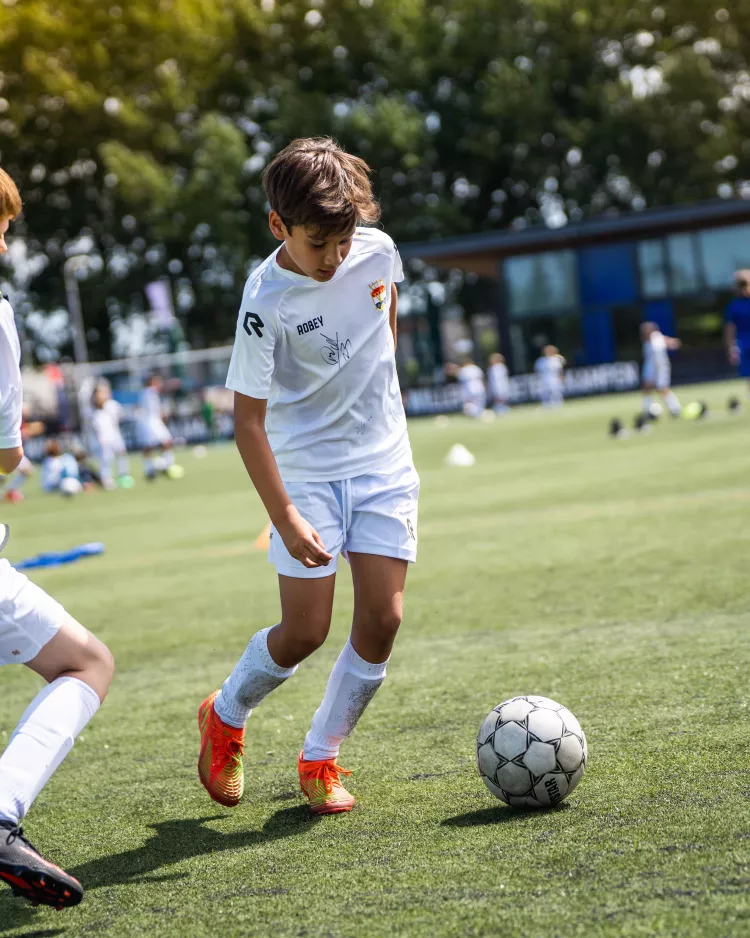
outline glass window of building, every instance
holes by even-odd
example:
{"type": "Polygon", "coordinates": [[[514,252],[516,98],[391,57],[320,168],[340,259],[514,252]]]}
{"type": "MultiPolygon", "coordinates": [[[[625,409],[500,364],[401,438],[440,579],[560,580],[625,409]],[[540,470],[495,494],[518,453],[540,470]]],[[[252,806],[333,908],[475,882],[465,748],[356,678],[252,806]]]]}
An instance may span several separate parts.
{"type": "Polygon", "coordinates": [[[640,241],[637,245],[637,255],[642,295],[647,298],[655,298],[664,297],[668,291],[668,285],[664,249],[664,243],[660,240],[640,241]]]}
{"type": "Polygon", "coordinates": [[[741,268],[750,267],[750,225],[746,224],[708,230],[700,233],[699,238],[707,286],[716,289],[726,289],[731,286],[735,271],[741,268]]]}
{"type": "Polygon", "coordinates": [[[698,292],[701,286],[701,279],[698,267],[696,245],[694,236],[690,234],[671,235],[667,240],[667,250],[670,270],[672,293],[680,295],[698,292]]]}
{"type": "Polygon", "coordinates": [[[508,294],[509,316],[515,318],[556,311],[562,312],[575,308],[578,304],[577,265],[574,251],[558,251],[508,259],[504,265],[504,274],[508,294]]]}

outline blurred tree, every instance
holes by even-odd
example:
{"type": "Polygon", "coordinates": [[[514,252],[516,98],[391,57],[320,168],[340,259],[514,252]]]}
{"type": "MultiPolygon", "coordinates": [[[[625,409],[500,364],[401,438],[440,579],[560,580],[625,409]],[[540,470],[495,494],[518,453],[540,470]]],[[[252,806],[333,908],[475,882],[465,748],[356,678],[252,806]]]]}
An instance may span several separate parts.
{"type": "Polygon", "coordinates": [[[736,0],[729,8],[710,0],[443,0],[133,0],[116,7],[108,0],[27,0],[0,8],[0,161],[21,184],[25,200],[26,259],[17,268],[17,282],[29,291],[23,309],[62,304],[61,264],[66,253],[85,249],[93,258],[82,292],[95,355],[110,355],[112,327],[141,308],[143,283],[169,272],[191,342],[228,341],[249,261],[272,248],[258,177],[271,154],[293,136],[330,133],[372,162],[389,232],[405,240],[513,225],[560,225],[592,213],[750,192],[750,0],[736,0]]]}

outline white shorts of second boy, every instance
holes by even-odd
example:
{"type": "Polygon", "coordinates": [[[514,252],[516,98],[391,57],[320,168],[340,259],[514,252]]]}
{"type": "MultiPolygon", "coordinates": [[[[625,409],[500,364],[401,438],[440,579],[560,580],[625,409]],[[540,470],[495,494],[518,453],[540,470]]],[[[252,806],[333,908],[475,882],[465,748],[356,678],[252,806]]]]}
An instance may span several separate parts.
{"type": "Polygon", "coordinates": [[[0,560],[0,666],[13,663],[25,663],[33,659],[56,634],[66,618],[65,610],[60,604],[10,565],[7,560],[0,560]]]}
{"type": "Polygon", "coordinates": [[[326,566],[308,568],[290,555],[276,529],[272,526],[269,560],[281,575],[300,578],[319,578],[336,573],[338,556],[349,551],[391,557],[412,562],[416,561],[417,543],[417,510],[420,481],[414,465],[410,465],[393,472],[377,472],[335,482],[291,482],[286,484],[287,491],[298,512],[316,529],[333,560],[326,566]]]}
{"type": "Polygon", "coordinates": [[[138,423],[138,433],[139,445],[144,448],[155,448],[172,442],[172,436],[168,428],[164,422],[157,418],[151,418],[138,423]]]}
{"type": "Polygon", "coordinates": [[[671,365],[668,361],[666,364],[662,363],[650,365],[646,364],[643,369],[642,379],[644,383],[648,383],[657,389],[662,390],[669,388],[671,383],[671,365]]]}

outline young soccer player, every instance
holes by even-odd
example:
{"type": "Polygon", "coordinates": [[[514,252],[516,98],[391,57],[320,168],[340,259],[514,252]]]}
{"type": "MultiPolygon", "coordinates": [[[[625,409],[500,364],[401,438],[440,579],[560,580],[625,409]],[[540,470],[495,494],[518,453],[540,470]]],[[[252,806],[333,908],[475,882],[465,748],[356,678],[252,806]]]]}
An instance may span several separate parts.
{"type": "Polygon", "coordinates": [[[147,480],[154,480],[158,472],[169,473],[174,464],[173,443],[172,436],[163,418],[163,408],[160,394],[163,387],[163,379],[155,373],[147,378],[139,398],[136,411],[138,432],[144,456],[144,473],[147,480]],[[154,461],[153,454],[154,449],[159,449],[161,455],[154,461]]]}
{"type": "Polygon", "coordinates": [[[99,461],[99,470],[102,486],[109,491],[116,487],[113,471],[113,466],[117,464],[117,481],[122,487],[129,488],[134,483],[130,474],[126,447],[120,428],[123,410],[119,403],[112,398],[109,383],[99,382],[95,387],[92,397],[93,406],[91,419],[92,427],[96,441],[96,454],[99,461]]]}
{"type": "Polygon", "coordinates": [[[725,315],[725,343],[729,360],[731,364],[738,367],[740,377],[750,380],[750,270],[744,269],[736,272],[735,277],[736,296],[728,304],[725,315]]]}
{"type": "Polygon", "coordinates": [[[489,358],[489,364],[487,375],[490,393],[492,400],[492,406],[496,413],[504,413],[508,411],[509,381],[508,369],[503,355],[499,353],[493,353],[489,358]]]}
{"type": "Polygon", "coordinates": [[[468,416],[475,418],[480,417],[484,411],[487,397],[484,376],[481,368],[470,359],[466,359],[458,371],[457,377],[461,385],[464,404],[464,413],[468,416]]]}
{"type": "MultiPolygon", "coordinates": [[[[84,892],[77,880],[46,859],[26,840],[21,823],[32,803],[72,747],[75,739],[96,712],[107,692],[113,673],[113,659],[107,647],[72,618],[58,603],[11,566],[7,560],[0,560],[0,665],[24,664],[49,683],[28,706],[0,758],[0,876],[15,893],[35,902],[61,908],[79,903],[84,892]]],[[[22,460],[20,346],[11,306],[4,297],[0,302],[0,473],[11,473],[22,460]]],[[[0,169],[0,254],[7,250],[4,237],[10,221],[22,211],[18,190],[8,175],[0,169]]]]}
{"type": "Polygon", "coordinates": [[[247,279],[226,386],[234,391],[235,440],[247,470],[272,522],[269,559],[277,568],[281,602],[281,622],[256,632],[224,686],[201,703],[198,716],[201,735],[199,778],[213,799],[229,807],[237,804],[243,792],[244,725],[252,710],[324,642],[329,630],[339,554],[348,558],[355,588],[352,632],[332,671],[298,760],[299,782],[315,814],[350,811],[355,799],[342,785],[337,753],[383,681],[399,625],[408,564],[416,559],[418,478],[413,462],[395,364],[396,284],[404,275],[393,240],[370,225],[380,218],[365,162],[343,151],[331,139],[300,139],[280,152],[264,172],[271,231],[282,245],[247,279]]]}
{"type": "Polygon", "coordinates": [[[681,340],[663,335],[657,324],[652,322],[643,322],[640,328],[643,350],[642,384],[643,394],[643,411],[647,414],[652,413],[653,391],[657,390],[663,398],[666,406],[673,417],[678,417],[681,412],[681,406],[678,398],[671,389],[671,366],[668,351],[680,348],[681,340]]]}
{"type": "Polygon", "coordinates": [[[563,370],[566,363],[564,357],[559,353],[559,349],[553,345],[547,345],[542,349],[542,353],[535,363],[535,371],[540,380],[540,391],[542,405],[548,407],[557,407],[562,406],[564,398],[563,391],[563,370]]]}

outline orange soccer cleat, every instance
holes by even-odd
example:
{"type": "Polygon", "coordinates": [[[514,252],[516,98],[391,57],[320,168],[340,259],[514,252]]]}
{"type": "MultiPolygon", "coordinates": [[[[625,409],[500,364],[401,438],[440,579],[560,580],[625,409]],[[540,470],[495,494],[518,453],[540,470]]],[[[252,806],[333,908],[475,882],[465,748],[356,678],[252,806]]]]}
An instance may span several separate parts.
{"type": "Polygon", "coordinates": [[[227,725],[219,718],[214,709],[214,701],[219,691],[216,691],[203,701],[198,710],[198,723],[201,736],[201,745],[198,765],[199,779],[213,800],[227,807],[235,807],[242,797],[244,787],[244,777],[242,759],[244,752],[244,730],[227,725]]]}
{"type": "Polygon", "coordinates": [[[309,799],[311,810],[316,814],[330,814],[350,811],[355,803],[355,799],[342,785],[339,776],[342,774],[348,776],[353,774],[337,764],[335,759],[314,761],[304,759],[304,752],[299,752],[298,767],[301,789],[309,799]]]}

